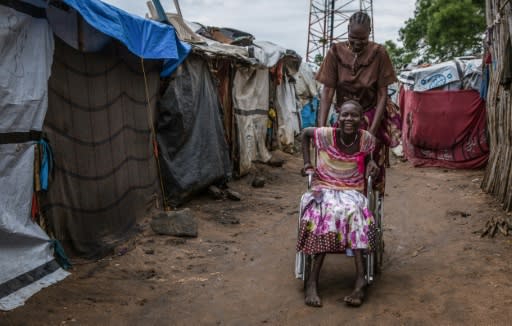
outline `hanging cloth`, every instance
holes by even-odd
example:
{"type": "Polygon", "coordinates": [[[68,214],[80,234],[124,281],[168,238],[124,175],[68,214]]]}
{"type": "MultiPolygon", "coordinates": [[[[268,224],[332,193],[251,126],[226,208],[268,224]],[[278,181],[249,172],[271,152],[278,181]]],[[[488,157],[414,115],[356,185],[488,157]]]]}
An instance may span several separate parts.
{"type": "Polygon", "coordinates": [[[40,151],[41,155],[40,174],[40,183],[42,191],[48,191],[49,176],[53,171],[54,165],[53,152],[49,144],[46,140],[42,139],[39,142],[40,151]]]}

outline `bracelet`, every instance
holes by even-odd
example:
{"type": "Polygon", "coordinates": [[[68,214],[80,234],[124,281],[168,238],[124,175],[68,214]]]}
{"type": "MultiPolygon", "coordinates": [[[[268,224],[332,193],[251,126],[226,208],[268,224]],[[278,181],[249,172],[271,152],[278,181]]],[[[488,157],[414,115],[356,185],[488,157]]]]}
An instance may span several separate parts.
{"type": "Polygon", "coordinates": [[[312,164],[310,163],[304,163],[304,167],[306,168],[307,167],[312,167],[312,164]]]}

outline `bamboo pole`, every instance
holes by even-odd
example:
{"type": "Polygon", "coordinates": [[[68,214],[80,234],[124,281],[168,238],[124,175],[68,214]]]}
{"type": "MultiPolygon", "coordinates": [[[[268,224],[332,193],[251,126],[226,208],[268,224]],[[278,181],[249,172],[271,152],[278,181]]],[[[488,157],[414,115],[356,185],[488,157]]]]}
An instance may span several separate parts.
{"type": "Polygon", "coordinates": [[[488,130],[490,150],[489,160],[482,184],[482,189],[496,197],[502,203],[505,210],[512,211],[512,103],[511,98],[512,84],[502,84],[502,78],[509,56],[507,52],[507,44],[512,37],[512,7],[510,1],[486,0],[486,14],[487,24],[490,29],[490,47],[493,61],[491,65],[490,76],[487,98],[487,108],[488,130]]]}

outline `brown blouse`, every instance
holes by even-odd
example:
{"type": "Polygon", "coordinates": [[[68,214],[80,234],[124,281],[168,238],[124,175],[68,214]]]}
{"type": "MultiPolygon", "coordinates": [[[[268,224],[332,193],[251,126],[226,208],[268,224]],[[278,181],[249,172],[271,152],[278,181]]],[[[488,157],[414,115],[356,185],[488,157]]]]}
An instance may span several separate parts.
{"type": "Polygon", "coordinates": [[[349,43],[345,42],[335,43],[328,52],[317,74],[316,79],[325,86],[336,89],[336,103],[340,105],[347,100],[351,99],[359,102],[363,107],[365,111],[374,108],[377,103],[377,93],[379,88],[386,86],[396,81],[396,76],[389,55],[384,47],[376,43],[370,41],[363,51],[356,55],[349,47],[349,43]]]}

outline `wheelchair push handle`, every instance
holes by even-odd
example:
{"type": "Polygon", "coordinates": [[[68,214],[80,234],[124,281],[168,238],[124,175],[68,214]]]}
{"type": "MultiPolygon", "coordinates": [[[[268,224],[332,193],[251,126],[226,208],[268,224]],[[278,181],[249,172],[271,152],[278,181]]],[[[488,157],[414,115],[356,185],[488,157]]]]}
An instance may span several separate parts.
{"type": "Polygon", "coordinates": [[[307,176],[307,182],[308,190],[311,189],[312,184],[313,176],[315,172],[313,169],[309,170],[304,172],[305,176],[307,176]]]}
{"type": "Polygon", "coordinates": [[[303,172],[303,176],[307,176],[307,180],[308,190],[311,189],[312,184],[313,176],[315,173],[315,168],[311,164],[307,163],[304,168],[302,174],[303,172]]]}

